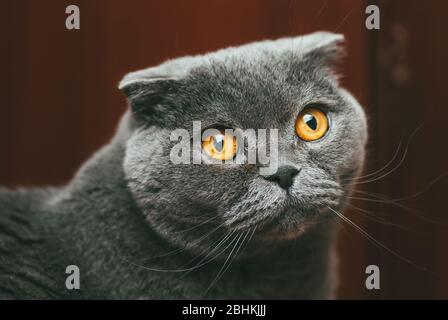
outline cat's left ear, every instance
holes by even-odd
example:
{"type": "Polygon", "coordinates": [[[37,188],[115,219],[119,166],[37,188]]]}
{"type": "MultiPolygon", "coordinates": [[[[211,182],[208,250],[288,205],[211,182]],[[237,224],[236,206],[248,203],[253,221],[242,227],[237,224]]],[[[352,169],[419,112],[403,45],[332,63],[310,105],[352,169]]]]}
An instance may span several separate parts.
{"type": "Polygon", "coordinates": [[[296,39],[297,43],[304,53],[303,58],[316,64],[331,67],[340,62],[341,58],[345,55],[345,50],[343,45],[344,41],[344,35],[323,31],[319,31],[296,39]]]}
{"type": "Polygon", "coordinates": [[[173,75],[161,73],[159,67],[154,67],[134,72],[127,74],[119,84],[119,88],[128,98],[132,111],[137,122],[143,123],[149,125],[162,125],[170,114],[174,113],[175,95],[179,86],[179,79],[173,75]]]}

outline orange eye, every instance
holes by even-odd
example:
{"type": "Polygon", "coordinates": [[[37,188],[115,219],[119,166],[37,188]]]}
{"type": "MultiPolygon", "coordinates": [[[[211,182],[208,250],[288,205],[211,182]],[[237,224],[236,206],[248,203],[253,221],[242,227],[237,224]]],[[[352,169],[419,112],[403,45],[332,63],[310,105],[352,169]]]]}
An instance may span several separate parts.
{"type": "Polygon", "coordinates": [[[202,149],[211,157],[218,160],[229,160],[233,158],[236,154],[238,149],[237,139],[232,135],[221,132],[221,134],[212,135],[206,138],[202,142],[202,149]]]}
{"type": "Polygon", "coordinates": [[[319,139],[324,136],[327,131],[329,127],[328,119],[324,112],[314,108],[310,108],[301,112],[298,117],[295,124],[295,129],[296,133],[302,140],[307,141],[313,141],[319,139]]]}

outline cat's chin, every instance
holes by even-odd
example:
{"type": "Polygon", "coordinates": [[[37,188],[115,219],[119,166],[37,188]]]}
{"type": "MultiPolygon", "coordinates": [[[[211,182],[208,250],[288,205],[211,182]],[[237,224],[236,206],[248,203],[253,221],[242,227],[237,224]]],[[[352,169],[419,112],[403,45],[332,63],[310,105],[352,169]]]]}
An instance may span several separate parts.
{"type": "Polygon", "coordinates": [[[266,232],[261,233],[260,239],[264,240],[271,241],[283,241],[294,240],[305,234],[307,230],[312,226],[309,225],[302,225],[297,228],[293,229],[283,230],[282,228],[278,227],[273,228],[266,232]]]}
{"type": "Polygon", "coordinates": [[[259,237],[257,237],[261,240],[270,241],[285,241],[294,240],[299,238],[310,230],[318,224],[323,222],[322,215],[327,211],[323,208],[315,211],[311,214],[307,214],[307,218],[303,219],[293,225],[286,226],[281,220],[283,218],[288,219],[281,216],[260,228],[259,237]]]}

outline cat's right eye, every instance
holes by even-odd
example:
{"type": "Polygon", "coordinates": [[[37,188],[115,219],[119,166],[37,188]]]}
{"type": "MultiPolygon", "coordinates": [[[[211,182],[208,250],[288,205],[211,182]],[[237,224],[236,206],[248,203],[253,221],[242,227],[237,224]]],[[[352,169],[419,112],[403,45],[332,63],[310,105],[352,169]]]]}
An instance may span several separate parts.
{"type": "Polygon", "coordinates": [[[221,131],[219,134],[211,135],[206,138],[202,141],[202,149],[212,158],[218,160],[229,160],[235,157],[238,149],[237,139],[232,135],[221,131]]]}

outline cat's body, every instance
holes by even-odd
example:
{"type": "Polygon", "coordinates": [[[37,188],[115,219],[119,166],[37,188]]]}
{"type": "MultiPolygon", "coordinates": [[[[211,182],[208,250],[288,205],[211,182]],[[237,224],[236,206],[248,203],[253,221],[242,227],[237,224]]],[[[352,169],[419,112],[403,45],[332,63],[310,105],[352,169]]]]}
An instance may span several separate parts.
{"type": "MultiPolygon", "coordinates": [[[[323,180],[311,190],[326,194],[303,204],[293,188],[289,194],[296,199],[299,211],[319,216],[318,222],[306,227],[305,217],[295,219],[296,211],[291,209],[287,195],[270,182],[259,180],[256,173],[248,177],[247,168],[233,168],[227,174],[228,181],[220,181],[223,167],[204,169],[204,165],[176,166],[168,163],[169,148],[161,147],[166,141],[166,132],[177,127],[188,127],[189,122],[197,118],[193,111],[187,115],[171,114],[172,109],[163,111],[165,115],[154,117],[154,111],[141,115],[146,104],[160,108],[175,104],[175,98],[164,98],[177,94],[179,78],[190,72],[183,70],[174,78],[158,73],[156,85],[143,94],[142,87],[154,84],[145,70],[143,84],[134,73],[121,85],[129,97],[134,111],[125,115],[113,140],[86,163],[67,186],[57,189],[16,191],[0,190],[0,298],[57,298],[192,299],[242,299],[271,298],[275,299],[330,298],[333,292],[334,263],[331,258],[335,234],[334,221],[327,207],[342,208],[344,200],[335,200],[350,191],[334,187],[332,181],[320,177],[333,174],[332,169],[322,165],[310,171],[310,182],[323,180]],[[66,266],[75,265],[80,269],[80,290],[66,289],[66,266]],[[279,223],[274,229],[278,233],[264,232],[266,222],[250,214],[257,213],[264,217],[272,212],[273,219],[265,218],[270,223],[279,223]],[[284,202],[282,212],[265,205],[274,194],[284,202]],[[245,214],[249,216],[243,224],[235,224],[245,214]],[[153,95],[159,88],[163,91],[162,97],[153,95]],[[130,86],[136,83],[138,87],[137,95],[130,86]],[[245,199],[247,192],[252,192],[251,200],[245,199]],[[213,183],[223,185],[227,188],[222,190],[213,183]],[[215,281],[221,269],[225,272],[215,281]],[[289,235],[301,229],[295,237],[289,235]],[[246,201],[250,206],[242,206],[246,201]]],[[[344,132],[360,132],[356,146],[333,141],[337,150],[348,148],[340,155],[326,147],[334,156],[332,160],[338,168],[337,176],[346,179],[354,177],[362,165],[365,136],[365,121],[361,110],[356,103],[349,115],[356,114],[358,124],[351,128],[344,126],[344,132]]],[[[226,96],[225,82],[216,87],[218,98],[206,87],[200,96],[198,87],[192,86],[178,96],[190,94],[207,104],[203,99],[209,95],[216,99],[226,96]]],[[[238,99],[253,100],[264,95],[252,90],[233,93],[238,99]]],[[[326,44],[341,40],[330,34],[315,34],[326,44]]],[[[322,88],[330,96],[336,83],[333,79],[322,88]]],[[[301,188],[306,189],[308,184],[306,173],[301,173],[301,188]]],[[[243,71],[238,81],[244,82],[247,77],[256,76],[243,71]]],[[[345,103],[354,103],[345,91],[341,91],[345,103]]],[[[200,82],[204,74],[199,71],[191,81],[200,82]]],[[[279,100],[280,91],[265,93],[279,100]]],[[[191,100],[188,107],[196,111],[199,107],[191,100]]],[[[343,123],[335,111],[334,124],[343,123]]],[[[263,127],[261,119],[251,127],[263,127]]],[[[259,48],[271,48],[272,44],[266,44],[259,48]]],[[[235,59],[231,63],[241,69],[235,59]]],[[[210,87],[217,83],[213,77],[210,87]]],[[[177,69],[183,64],[175,62],[177,69]]],[[[240,122],[240,127],[250,127],[240,122]]],[[[160,69],[165,72],[171,67],[160,69]]]]}

